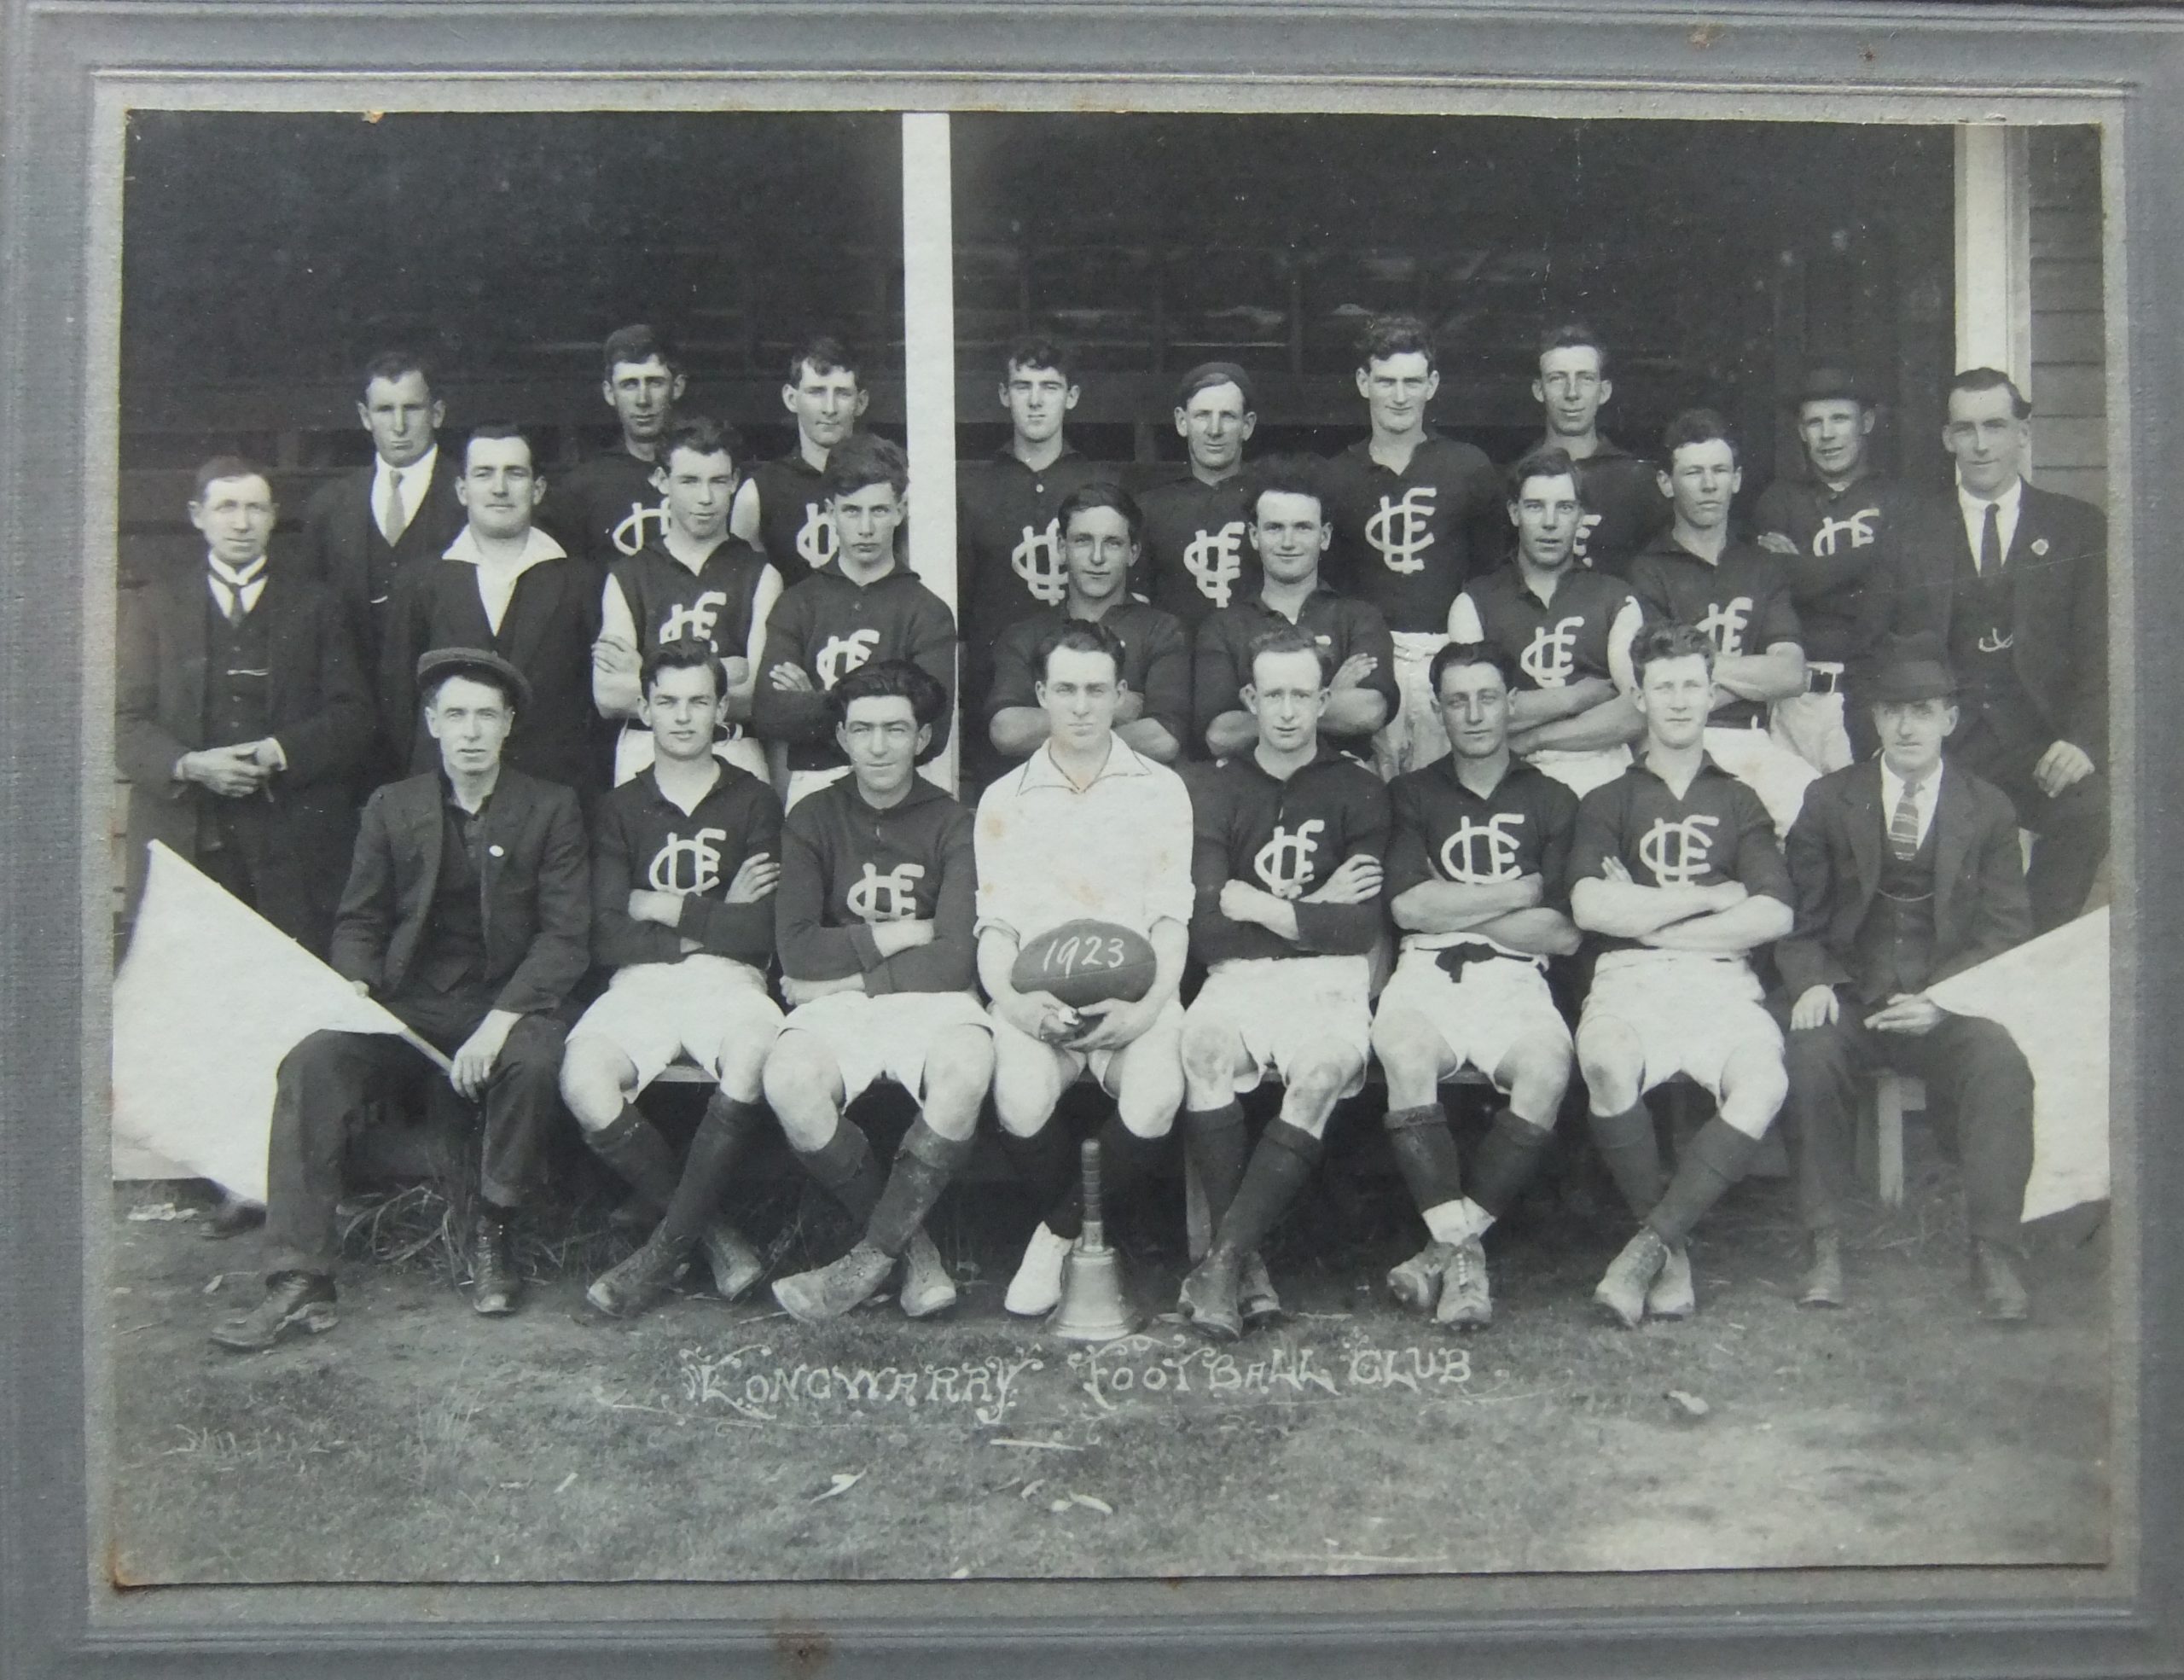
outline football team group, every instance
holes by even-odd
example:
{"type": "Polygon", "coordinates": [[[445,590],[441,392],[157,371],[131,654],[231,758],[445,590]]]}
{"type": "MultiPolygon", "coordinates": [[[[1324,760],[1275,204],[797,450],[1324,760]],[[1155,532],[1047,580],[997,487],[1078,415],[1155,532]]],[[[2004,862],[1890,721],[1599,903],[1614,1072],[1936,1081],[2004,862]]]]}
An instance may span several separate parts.
{"type": "MultiPolygon", "coordinates": [[[[375,461],[324,485],[277,562],[269,474],[232,456],[204,465],[189,511],[206,557],[123,596],[117,712],[136,906],[148,840],[173,847],[443,1052],[477,1131],[471,1305],[501,1316],[522,1293],[510,1237],[567,1120],[627,1187],[645,1240],[587,1290],[603,1313],[642,1313],[696,1268],[733,1300],[765,1270],[726,1212],[752,1139],[773,1127],[862,1232],[839,1259],[770,1286],[796,1319],[826,1322],[889,1288],[913,1318],[951,1307],[957,1287],[922,1227],[992,1107],[1007,1163],[1043,1212],[1006,1294],[1011,1313],[1052,1310],[1084,1220],[1077,1136],[1056,1108],[1081,1077],[1103,1093],[1095,1140],[1106,1196],[1125,1199],[1179,1144],[1203,1194],[1211,1241],[1180,1290],[1184,1318],[1223,1340],[1281,1315],[1261,1245],[1316,1166],[1332,1116],[1379,1069],[1387,1137],[1426,1240],[1386,1281],[1407,1307],[1461,1329],[1491,1319],[1485,1236],[1533,1177],[1560,1115],[1578,1111],[1632,1228],[1594,1299],[1621,1326],[1696,1310],[1687,1237],[1782,1119],[1806,1244],[1801,1302],[1846,1301],[1841,1224],[1865,1080],[1881,1067],[1918,1074],[1958,1138],[1977,1311],[2001,1322],[2030,1312],[2019,1218],[2032,1157],[2032,1074],[2005,1029],[1937,1006],[1929,987],[2081,912],[2107,852],[2105,521],[2092,506],[2026,484],[2030,404],[2001,372],[1960,372],[1945,393],[1954,488],[1929,493],[1873,470],[1874,394],[1847,369],[1815,368],[1790,398],[1805,468],[1743,505],[1738,442],[1711,410],[1678,413],[1647,460],[1604,435],[1610,352],[1581,324],[1545,334],[1536,363],[1544,435],[1507,470],[1432,426],[1436,349],[1418,320],[1376,317],[1355,372],[1370,433],[1333,458],[1246,458],[1257,418],[1249,371],[1215,362],[1182,378],[1172,416],[1189,464],[1136,497],[1066,440],[1079,383],[1066,348],[1037,335],[1012,346],[999,386],[1012,436],[954,485],[961,620],[903,558],[911,490],[903,452],[858,425],[869,394],[851,352],[826,339],[798,350],[782,389],[797,446],[753,465],[734,428],[684,411],[676,352],[642,326],[606,340],[602,388],[621,438],[550,485],[521,431],[489,423],[445,445],[429,370],[399,352],[369,363],[357,406],[375,461]],[[715,1084],[686,1151],[655,1129],[637,1099],[671,1065],[715,1084]],[[1664,1165],[1647,1093],[1680,1075],[1708,1092],[1713,1113],[1664,1165]],[[885,1164],[846,1110],[877,1080],[907,1090],[918,1113],[885,1164]],[[1499,1105],[1467,1160],[1442,1102],[1455,1077],[1491,1083],[1499,1105]],[[1271,1074],[1281,1102],[1255,1137],[1238,1100],[1271,1074]],[[962,800],[940,779],[959,714],[962,800]]],[[[263,1207],[226,1203],[219,1229],[264,1224],[265,1295],[212,1335],[241,1352],[333,1327],[345,1150],[356,1127],[444,1076],[398,1037],[318,1032],[280,1065],[263,1207]]]]}

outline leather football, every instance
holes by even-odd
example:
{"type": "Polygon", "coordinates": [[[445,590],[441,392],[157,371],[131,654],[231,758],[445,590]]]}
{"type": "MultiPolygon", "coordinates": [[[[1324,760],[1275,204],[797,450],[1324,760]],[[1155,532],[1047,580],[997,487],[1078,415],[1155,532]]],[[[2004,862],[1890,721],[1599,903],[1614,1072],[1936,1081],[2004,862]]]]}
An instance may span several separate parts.
{"type": "Polygon", "coordinates": [[[1081,918],[1060,924],[1021,945],[1011,976],[1019,992],[1045,992],[1072,1008],[1108,1000],[1138,1001],[1151,989],[1156,969],[1156,956],[1147,939],[1130,928],[1103,921],[1081,918]]]}

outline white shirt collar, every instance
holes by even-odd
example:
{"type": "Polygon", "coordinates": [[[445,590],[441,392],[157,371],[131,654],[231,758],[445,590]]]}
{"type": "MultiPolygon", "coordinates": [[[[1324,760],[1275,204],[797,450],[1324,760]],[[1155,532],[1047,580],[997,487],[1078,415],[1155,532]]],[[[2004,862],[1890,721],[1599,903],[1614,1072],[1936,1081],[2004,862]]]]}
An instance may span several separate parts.
{"type": "MultiPolygon", "coordinates": [[[[566,557],[566,551],[560,544],[535,525],[527,533],[526,547],[515,561],[495,563],[513,571],[521,571],[548,560],[566,557]]],[[[467,524],[444,552],[444,558],[479,567],[487,563],[470,527],[467,524]]]]}
{"type": "Polygon", "coordinates": [[[2018,515],[2024,481],[2020,476],[2013,479],[2009,486],[1998,495],[1990,498],[1979,497],[1965,486],[1960,479],[1957,487],[1960,504],[1967,519],[1984,520],[1985,507],[1991,504],[1997,508],[1999,520],[2005,524],[2013,524],[2018,515]]]}
{"type": "Polygon", "coordinates": [[[428,482],[436,462],[437,441],[421,457],[405,466],[398,468],[381,456],[375,455],[375,491],[378,491],[391,476],[403,483],[406,499],[410,485],[428,482]]]}
{"type": "MultiPolygon", "coordinates": [[[[1050,741],[1043,744],[1026,763],[1021,787],[1025,792],[1041,787],[1057,787],[1081,792],[1054,761],[1050,741]]],[[[1113,776],[1145,776],[1152,774],[1147,762],[1118,735],[1112,735],[1107,759],[1088,787],[1113,776]]]]}

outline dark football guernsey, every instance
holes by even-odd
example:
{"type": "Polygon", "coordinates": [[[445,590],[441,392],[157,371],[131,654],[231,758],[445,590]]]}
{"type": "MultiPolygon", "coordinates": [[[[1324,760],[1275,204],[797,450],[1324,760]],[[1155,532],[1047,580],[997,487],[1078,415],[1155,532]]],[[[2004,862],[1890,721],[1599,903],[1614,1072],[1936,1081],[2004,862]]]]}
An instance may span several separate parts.
{"type": "MultiPolygon", "coordinates": [[[[1115,634],[1124,648],[1122,678],[1131,690],[1143,696],[1142,718],[1160,723],[1186,753],[1190,750],[1191,660],[1184,630],[1170,614],[1141,602],[1122,601],[1111,607],[1100,621],[1115,634]]],[[[993,671],[980,721],[982,731],[1002,709],[1037,706],[1038,655],[1045,638],[1071,621],[1065,609],[1055,608],[1008,626],[996,643],[993,671]]]]}
{"type": "Polygon", "coordinates": [[[1673,511],[1670,500],[1660,492],[1655,463],[1629,453],[1603,435],[1593,456],[1577,461],[1577,487],[1584,509],[1574,551],[1581,562],[1590,568],[1625,578],[1637,554],[1673,525],[1673,511]]]}
{"type": "Polygon", "coordinates": [[[693,638],[706,642],[723,659],[746,657],[749,643],[756,592],[767,561],[754,547],[733,537],[723,537],[695,573],[657,543],[648,544],[636,555],[618,559],[610,569],[610,578],[619,589],[637,632],[637,651],[642,660],[666,641],[693,638]]]}
{"type": "Polygon", "coordinates": [[[792,584],[836,558],[837,538],[827,499],[822,490],[822,473],[805,460],[800,451],[758,463],[750,478],[758,498],[760,524],[758,545],[780,573],[786,584],[792,584]]]}
{"type": "MultiPolygon", "coordinates": [[[[1256,596],[1211,614],[1199,624],[1194,644],[1191,757],[1205,757],[1205,730],[1217,716],[1243,709],[1240,689],[1249,678],[1252,642],[1266,631],[1292,627],[1292,621],[1256,596]]],[[[1356,654],[1371,654],[1378,663],[1362,686],[1381,695],[1391,717],[1397,709],[1393,644],[1388,627],[1377,610],[1366,602],[1342,596],[1323,585],[1305,600],[1293,626],[1310,633],[1328,652],[1336,668],[1356,654]]],[[[1357,736],[1361,749],[1369,748],[1369,737],[1357,736]]]]}
{"type": "MultiPolygon", "coordinates": [[[[1578,803],[1576,794],[1551,776],[1514,758],[1492,792],[1483,798],[1461,782],[1453,756],[1395,778],[1388,786],[1393,826],[1388,859],[1386,898],[1390,902],[1415,886],[1433,881],[1472,886],[1512,881],[1533,874],[1542,877],[1543,905],[1566,911],[1569,859],[1578,803]]],[[[1448,936],[1429,936],[1436,946],[1449,942],[1448,936]]]]}
{"type": "Polygon", "coordinates": [[[1240,473],[1212,485],[1189,476],[1147,489],[1139,498],[1143,514],[1142,553],[1132,584],[1155,606],[1173,615],[1189,633],[1211,613],[1258,596],[1263,576],[1248,536],[1248,478],[1240,473]]]}
{"type": "Polygon", "coordinates": [[[766,783],[738,767],[723,763],[712,789],[687,813],[660,792],[654,771],[649,769],[602,797],[595,811],[593,856],[593,956],[605,968],[681,962],[684,938],[696,940],[701,951],[730,957],[763,970],[774,955],[774,909],[768,901],[729,904],[724,897],[746,859],[758,853],[781,857],[781,805],[766,783]],[[626,910],[632,889],[677,893],[682,899],[681,920],[674,927],[630,917],[626,910]]]}
{"type": "Polygon", "coordinates": [[[547,489],[537,509],[537,521],[572,555],[604,571],[617,560],[634,555],[649,542],[664,539],[667,517],[663,494],[653,484],[656,464],[636,458],[619,447],[594,456],[558,478],[550,470],[540,473],[547,489]]]}
{"type": "Polygon", "coordinates": [[[1519,689],[1560,688],[1588,677],[1612,677],[1609,654],[1613,625],[1635,598],[1629,586],[1612,574],[1573,568],[1558,580],[1551,601],[1543,602],[1528,587],[1519,567],[1513,561],[1467,584],[1450,616],[1450,633],[1455,641],[1480,640],[1502,652],[1517,664],[1519,689]]]}
{"type": "MultiPolygon", "coordinates": [[[[1717,562],[1711,564],[1682,547],[1670,533],[1657,538],[1635,561],[1629,582],[1643,608],[1647,623],[1670,622],[1696,625],[1708,631],[1717,655],[1762,655],[1775,642],[1801,642],[1802,629],[1791,596],[1789,568],[1784,558],[1740,540],[1728,542],[1717,562]]],[[[1709,727],[1740,727],[1765,723],[1766,703],[1737,700],[1716,709],[1708,718],[1709,727]]]]}
{"type": "Polygon", "coordinates": [[[1763,493],[1753,513],[1752,527],[1757,534],[1782,536],[1796,547],[1796,555],[1785,558],[1807,658],[1850,665],[1871,654],[1861,627],[1869,587],[1896,573],[1905,519],[1920,498],[1916,491],[1896,480],[1871,475],[1855,480],[1838,493],[1823,483],[1778,480],[1763,493]]]}
{"type": "Polygon", "coordinates": [[[1373,461],[1368,439],[1350,446],[1327,463],[1327,516],[1334,529],[1324,574],[1330,586],[1374,606],[1392,631],[1445,633],[1449,607],[1470,577],[1500,563],[1510,532],[1500,475],[1482,451],[1469,445],[1429,433],[1400,474],[1373,461]]]}

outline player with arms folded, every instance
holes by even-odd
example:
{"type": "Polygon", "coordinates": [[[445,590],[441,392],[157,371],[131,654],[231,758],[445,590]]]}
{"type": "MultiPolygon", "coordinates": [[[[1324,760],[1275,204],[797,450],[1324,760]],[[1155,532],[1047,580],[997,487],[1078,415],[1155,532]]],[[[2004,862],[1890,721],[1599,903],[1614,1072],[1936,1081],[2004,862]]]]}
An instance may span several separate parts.
{"type": "Polygon", "coordinates": [[[1065,1259],[1083,1222],[1077,1148],[1054,1115],[1063,1089],[1088,1067],[1115,1106],[1098,1131],[1104,1185],[1120,1195],[1158,1156],[1182,1101],[1180,985],[1186,961],[1191,909],[1191,804],[1180,776],[1130,746],[1114,729],[1124,652],[1105,624],[1071,622],[1056,631],[1042,656],[1037,695],[1050,725],[1045,744],[985,790],[977,816],[979,974],[991,1000],[995,1040],[995,1099],[1005,1145],[1044,1210],[1004,1300],[1013,1314],[1043,1315],[1059,1302],[1065,1259]],[[1045,989],[1023,990],[1016,978],[1019,956],[1066,923],[1092,919],[1149,944],[1155,966],[1148,988],[1133,1000],[1117,996],[1072,1007],[1045,989]]]}
{"type": "Polygon", "coordinates": [[[1792,890],[1765,810],[1751,789],[1711,761],[1704,741],[1716,683],[1712,640],[1697,625],[1661,625],[1641,631],[1632,652],[1647,734],[1642,762],[1581,801],[1571,866],[1571,908],[1575,924],[1604,941],[1576,1037],[1595,1144],[1641,1228],[1609,1267],[1594,1299],[1615,1322],[1633,1328],[1646,1316],[1685,1317],[1696,1309],[1685,1236],[1740,1174],[1782,1105],[1786,1088],[1782,1034],[1764,1006],[1750,954],[1791,931],[1792,890]],[[1694,1136],[1665,1187],[1646,1092],[1681,1072],[1714,1096],[1719,1110],[1694,1136]]]}
{"type": "Polygon", "coordinates": [[[1547,1144],[1572,1069],[1572,1039],[1545,980],[1546,959],[1575,953],[1580,937],[1567,912],[1565,881],[1578,799],[1567,788],[1511,753],[1507,738],[1515,696],[1510,660],[1497,647],[1458,641],[1438,654],[1432,671],[1453,755],[1389,785],[1395,827],[1388,866],[1391,913],[1402,934],[1403,955],[1374,1013],[1371,1041],[1387,1078],[1386,1126],[1395,1158],[1431,1234],[1426,1249],[1390,1272],[1389,1286],[1401,1301],[1457,1328],[1489,1323],[1492,1303],[1481,1237],[1524,1189],[1547,1144]],[[1505,1096],[1466,1183],[1437,1087],[1467,1065],[1478,1067],[1505,1096]]]}
{"type": "Polygon", "coordinates": [[[851,773],[800,803],[785,822],[775,926],[789,1014],[764,1064],[764,1092],[799,1160],[863,1227],[857,1244],[832,1264],[775,1282],[773,1294],[795,1318],[813,1323],[837,1318],[871,1296],[903,1262],[900,1306],[909,1317],[925,1317],[953,1306],[957,1293],[921,1224],[968,1152],[995,1060],[987,1017],[973,992],[973,857],[969,813],[915,770],[949,700],[942,685],[917,664],[885,659],[850,671],[826,696],[851,773]],[[845,1120],[846,1107],[880,1078],[892,1078],[921,1106],[889,1171],[883,1173],[860,1129],[845,1120]]]}
{"type": "Polygon", "coordinates": [[[1315,1168],[1335,1104],[1362,1088],[1368,1051],[1370,956],[1381,928],[1382,861],[1390,828],[1387,790],[1373,772],[1322,742],[1316,726],[1327,701],[1332,661],[1311,634],[1290,626],[1267,632],[1253,646],[1245,697],[1258,730],[1254,747],[1194,771],[1190,783],[1194,816],[1193,950],[1211,972],[1182,1023],[1188,1144],[1199,1175],[1214,1234],[1209,1251],[1182,1286],[1181,1311],[1205,1335],[1227,1340],[1281,1311],[1258,1253],[1260,1241],[1315,1168]],[[1270,1069],[1284,1081],[1283,1106],[1248,1156],[1240,1096],[1256,1088],[1270,1069]]]}
{"type": "Polygon", "coordinates": [[[609,987],[572,1029],[563,1055],[561,1091],[591,1148],[659,1213],[659,1224],[644,1246],[591,1283],[586,1299],[601,1310],[620,1317],[641,1312],[665,1293],[701,1241],[719,1293],[733,1300],[758,1280],[758,1258],[718,1212],[735,1157],[760,1126],[761,1069],[782,1016],[767,992],[764,972],[774,950],[773,893],[779,874],[781,811],[769,786],[741,768],[718,761],[712,749],[726,688],[721,660],[703,639],[661,642],[646,659],[640,714],[656,751],[650,767],[601,799],[593,823],[593,949],[595,960],[613,971],[609,987]],[[666,1142],[635,1105],[636,1096],[678,1057],[688,1057],[717,1080],[679,1174],[666,1142]]]}

